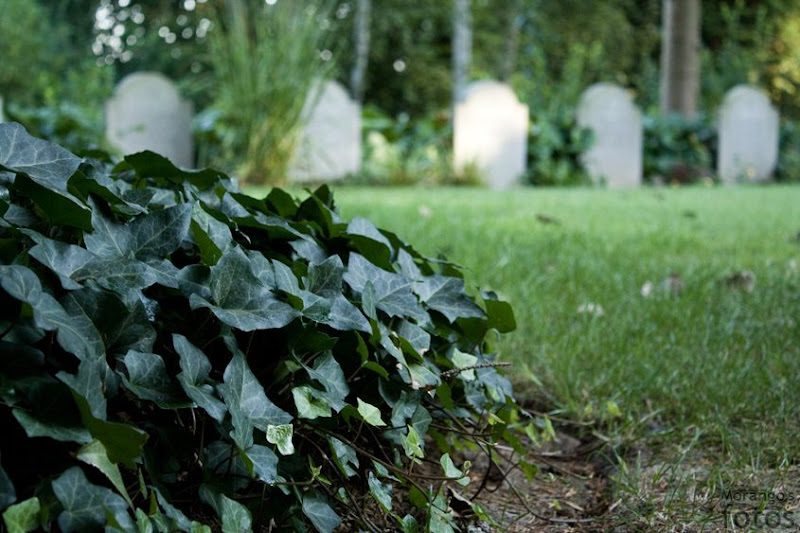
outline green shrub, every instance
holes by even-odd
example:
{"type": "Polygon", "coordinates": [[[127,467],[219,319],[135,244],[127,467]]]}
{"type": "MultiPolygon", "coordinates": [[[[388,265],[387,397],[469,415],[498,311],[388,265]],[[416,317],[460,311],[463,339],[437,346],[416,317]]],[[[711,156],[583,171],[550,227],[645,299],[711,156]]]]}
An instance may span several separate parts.
{"type": "Polygon", "coordinates": [[[539,112],[534,118],[528,141],[528,166],[526,181],[534,185],[583,185],[591,182],[580,161],[580,157],[591,145],[593,138],[591,130],[577,126],[574,109],[562,107],[555,107],[548,112],[539,112]]]}
{"type": "Polygon", "coordinates": [[[446,112],[435,113],[413,120],[406,114],[401,114],[396,118],[392,118],[375,106],[367,106],[363,112],[364,160],[362,170],[357,176],[353,176],[350,181],[356,183],[386,185],[479,185],[481,180],[476,172],[456,173],[453,167],[452,154],[452,126],[446,112]]]}
{"type": "Polygon", "coordinates": [[[472,440],[484,449],[496,438],[510,438],[509,423],[519,419],[508,380],[500,375],[488,340],[515,327],[511,308],[490,292],[468,297],[460,271],[450,263],[426,259],[396,236],[360,218],[345,223],[336,212],[330,192],[324,186],[300,202],[277,188],[261,200],[243,194],[229,178],[214,170],[182,171],[151,151],[130,155],[114,168],[29,136],[18,123],[0,124],[0,437],[0,510],[9,530],[28,531],[39,527],[64,530],[209,531],[208,525],[227,532],[260,529],[331,532],[344,522],[353,528],[453,531],[445,484],[464,483],[467,464],[456,466],[447,452],[472,440]],[[440,455],[441,475],[417,475],[412,466],[430,458],[435,443],[440,455]],[[374,499],[372,521],[362,513],[366,498],[374,499]]]}
{"type": "Polygon", "coordinates": [[[788,120],[782,120],[780,128],[780,138],[778,164],[775,173],[775,177],[776,181],[795,182],[800,181],[800,127],[796,121],[788,120]]]}
{"type": "Polygon", "coordinates": [[[305,104],[315,85],[330,69],[329,64],[322,60],[320,50],[324,49],[330,2],[323,2],[321,7],[313,7],[304,2],[287,2],[269,3],[246,0],[232,0],[226,3],[208,7],[213,26],[209,34],[209,59],[214,75],[214,109],[218,111],[214,121],[220,145],[215,163],[236,166],[237,176],[254,184],[279,184],[285,181],[286,173],[297,144],[305,104]]]}
{"type": "Polygon", "coordinates": [[[645,178],[649,180],[659,179],[665,182],[677,182],[686,183],[713,176],[712,166],[714,165],[717,140],[715,127],[705,115],[700,114],[690,119],[677,114],[672,114],[665,116],[655,114],[645,116],[643,120],[644,145],[643,150],[643,170],[645,178]]]}

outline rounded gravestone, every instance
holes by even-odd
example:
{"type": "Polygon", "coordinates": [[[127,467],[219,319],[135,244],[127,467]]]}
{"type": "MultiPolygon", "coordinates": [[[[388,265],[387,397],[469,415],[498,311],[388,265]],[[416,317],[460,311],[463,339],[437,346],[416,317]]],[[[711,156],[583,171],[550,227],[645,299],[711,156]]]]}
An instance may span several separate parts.
{"type": "Polygon", "coordinates": [[[479,81],[471,84],[467,87],[464,100],[455,106],[454,125],[454,159],[456,171],[461,172],[470,164],[475,164],[492,188],[506,188],[512,186],[525,171],[526,167],[529,115],[527,106],[519,102],[513,91],[508,85],[493,81],[479,81]]]}
{"type": "Polygon", "coordinates": [[[604,182],[610,187],[630,187],[639,186],[642,181],[642,161],[643,139],[641,113],[626,90],[616,85],[607,83],[599,83],[591,86],[582,93],[577,110],[577,122],[579,126],[589,128],[593,133],[593,141],[591,146],[582,156],[581,160],[587,172],[596,184],[604,182]]]}
{"type": "Polygon", "coordinates": [[[755,87],[740,85],[729,90],[724,99],[718,115],[718,154],[717,169],[721,180],[726,183],[769,180],[778,162],[779,136],[779,116],[766,95],[755,87]]]}
{"type": "Polygon", "coordinates": [[[359,171],[362,157],[361,136],[361,106],[351,99],[346,90],[336,81],[328,81],[323,84],[318,92],[312,91],[308,98],[303,111],[304,120],[297,146],[288,170],[290,181],[328,181],[338,179],[359,171]]]}
{"type": "Polygon", "coordinates": [[[148,149],[169,158],[176,166],[191,168],[194,164],[192,134],[191,124],[193,111],[191,103],[184,101],[173,83],[160,73],[150,72],[140,72],[128,75],[116,86],[113,97],[106,103],[106,137],[110,144],[126,155],[148,149]]]}

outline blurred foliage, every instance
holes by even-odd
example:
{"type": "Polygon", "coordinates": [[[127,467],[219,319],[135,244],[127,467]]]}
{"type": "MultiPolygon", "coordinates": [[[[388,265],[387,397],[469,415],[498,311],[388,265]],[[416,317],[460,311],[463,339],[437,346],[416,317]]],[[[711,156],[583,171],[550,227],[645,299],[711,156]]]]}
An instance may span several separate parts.
{"type": "Polygon", "coordinates": [[[590,129],[579,127],[573,113],[565,108],[558,108],[551,114],[539,114],[531,126],[528,147],[528,170],[524,180],[533,185],[553,185],[557,186],[576,185],[585,185],[591,182],[580,161],[581,154],[591,146],[593,135],[590,129]]]}
{"type": "Polygon", "coordinates": [[[213,162],[224,166],[231,161],[242,161],[236,170],[239,178],[252,183],[283,183],[296,145],[307,99],[313,95],[317,82],[325,77],[330,57],[319,52],[325,48],[326,32],[322,21],[327,20],[329,7],[324,1],[320,7],[311,9],[301,3],[280,2],[273,5],[247,0],[230,0],[223,6],[216,6],[210,13],[214,29],[210,37],[210,57],[214,75],[213,106],[219,113],[215,121],[219,130],[223,160],[213,162]]]}
{"type": "MultiPolygon", "coordinates": [[[[279,0],[274,6],[261,0],[3,0],[0,10],[0,92],[9,111],[42,136],[76,148],[102,142],[102,102],[110,95],[113,82],[139,69],[158,71],[173,79],[200,112],[195,123],[200,162],[230,168],[230,161],[248,160],[251,168],[237,169],[253,181],[281,181],[310,77],[328,75],[347,85],[353,57],[354,0],[279,0]],[[222,13],[236,5],[280,15],[261,25],[250,16],[242,31],[248,38],[232,40],[222,13]],[[297,14],[315,12],[313,25],[278,19],[291,11],[297,14]],[[79,143],[57,133],[73,120],[79,143]],[[274,161],[267,161],[266,146],[274,153],[274,161]],[[80,121],[75,112],[82,109],[85,115],[80,121]]],[[[658,106],[661,0],[558,0],[471,0],[473,40],[471,79],[497,78],[508,82],[532,113],[528,181],[539,184],[568,184],[586,181],[576,156],[589,140],[573,127],[572,116],[582,90],[604,80],[629,89],[646,115],[654,115],[658,106]]],[[[452,181],[449,129],[452,3],[423,0],[373,0],[370,51],[365,83],[365,105],[393,125],[365,130],[365,170],[360,179],[401,183],[452,181]]],[[[728,88],[741,83],[755,84],[766,90],[785,120],[800,120],[800,0],[704,0],[702,20],[701,110],[710,121],[728,88]]],[[[645,153],[645,173],[667,177],[669,165],[713,167],[713,151],[704,136],[708,126],[652,116],[646,124],[653,136],[645,153]]],[[[793,146],[794,126],[783,126],[783,147],[793,146]]],[[[793,159],[789,149],[782,149],[782,158],[793,159]]],[[[365,124],[376,119],[366,110],[365,124]]]]}
{"type": "Polygon", "coordinates": [[[800,182],[800,126],[797,121],[783,120],[781,123],[779,153],[778,164],[775,173],[775,178],[777,181],[790,182],[800,182]]]}
{"type": "Polygon", "coordinates": [[[644,139],[643,156],[643,171],[645,180],[670,183],[688,183],[713,175],[712,169],[716,150],[717,138],[714,126],[705,114],[700,114],[690,119],[678,114],[672,114],[665,116],[652,112],[643,118],[644,139]]]}
{"type": "Polygon", "coordinates": [[[359,184],[394,185],[476,185],[481,182],[477,173],[466,170],[460,173],[454,171],[452,159],[452,127],[446,112],[442,111],[413,120],[406,113],[393,118],[375,106],[367,106],[363,113],[364,160],[361,173],[350,178],[347,182],[359,184]]]}

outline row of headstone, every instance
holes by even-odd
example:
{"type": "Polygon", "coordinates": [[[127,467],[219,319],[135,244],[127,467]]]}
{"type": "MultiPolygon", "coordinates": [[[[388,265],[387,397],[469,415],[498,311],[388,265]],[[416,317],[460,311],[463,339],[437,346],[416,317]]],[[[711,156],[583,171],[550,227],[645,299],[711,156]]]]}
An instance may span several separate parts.
{"type": "MultiPolygon", "coordinates": [[[[642,181],[642,115],[625,89],[609,84],[601,83],[589,87],[581,97],[577,112],[577,123],[593,130],[595,142],[583,156],[583,163],[593,180],[603,180],[610,186],[637,186],[642,181]]],[[[735,183],[745,181],[764,181],[770,178],[777,165],[779,142],[779,115],[765,94],[753,87],[742,85],[733,88],[727,93],[720,108],[718,118],[718,145],[717,172],[723,183],[735,183]]]]}
{"type": "MultiPolygon", "coordinates": [[[[529,109],[518,100],[509,86],[495,81],[479,81],[468,86],[464,98],[454,109],[454,164],[457,172],[467,171],[471,166],[484,177],[492,188],[511,187],[525,171],[529,128],[529,109]]],[[[191,126],[193,106],[182,98],[173,83],[159,73],[134,73],[120,82],[106,108],[106,134],[109,142],[124,154],[149,149],[163,154],[179,166],[190,168],[194,162],[191,126]]],[[[361,160],[361,108],[337,82],[327,81],[313,90],[303,110],[304,124],[288,174],[291,181],[331,181],[359,171],[361,160]]],[[[577,123],[594,131],[594,142],[581,159],[593,181],[612,187],[638,186],[642,181],[642,115],[627,91],[612,84],[601,83],[589,87],[581,96],[577,110],[577,123]]],[[[719,112],[718,174],[724,182],[768,180],[777,164],[779,117],[766,96],[755,88],[737,85],[726,96],[719,112]]]]}
{"type": "MultiPolygon", "coordinates": [[[[466,99],[456,106],[454,125],[454,158],[457,171],[463,171],[470,164],[476,165],[493,188],[504,188],[513,184],[524,171],[527,146],[527,107],[519,103],[509,87],[495,82],[477,82],[468,87],[466,99]]],[[[593,132],[594,142],[580,159],[593,181],[612,187],[630,187],[642,184],[643,152],[642,115],[625,89],[612,84],[600,83],[585,89],[577,108],[577,123],[593,132]]],[[[777,164],[779,140],[779,116],[767,97],[755,87],[736,86],[727,93],[719,112],[717,172],[723,182],[762,181],[770,178],[777,164]]]]}
{"type": "MultiPolygon", "coordinates": [[[[191,103],[182,99],[176,86],[162,74],[149,72],[130,74],[118,84],[111,99],[106,104],[106,137],[110,144],[124,154],[147,150],[158,152],[180,167],[191,168],[194,163],[194,151],[191,126],[193,111],[191,103]]],[[[336,82],[329,81],[316,88],[309,96],[303,111],[304,126],[299,136],[298,147],[287,171],[292,181],[326,181],[336,179],[359,170],[361,159],[361,106],[351,100],[344,88],[336,82]]]]}

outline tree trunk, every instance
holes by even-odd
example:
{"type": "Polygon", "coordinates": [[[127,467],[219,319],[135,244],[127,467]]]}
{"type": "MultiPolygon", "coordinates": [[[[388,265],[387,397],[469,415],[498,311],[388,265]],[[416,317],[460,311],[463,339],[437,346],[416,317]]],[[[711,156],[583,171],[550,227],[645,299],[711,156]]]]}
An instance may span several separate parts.
{"type": "Polygon", "coordinates": [[[453,99],[454,105],[459,102],[465,97],[465,93],[471,56],[472,43],[471,12],[470,0],[453,0],[453,22],[452,55],[453,99]]]}
{"type": "Polygon", "coordinates": [[[370,48],[370,42],[371,0],[358,0],[357,3],[354,27],[354,40],[356,56],[350,77],[350,85],[352,96],[356,101],[363,102],[365,80],[370,48]]]}
{"type": "Polygon", "coordinates": [[[505,47],[500,75],[500,80],[507,82],[516,69],[518,56],[520,28],[518,19],[521,14],[521,0],[508,0],[508,4],[506,16],[506,36],[505,47]]]}
{"type": "Polygon", "coordinates": [[[701,0],[663,0],[660,105],[662,115],[674,112],[693,118],[697,110],[700,75],[700,44],[701,0]]]}

